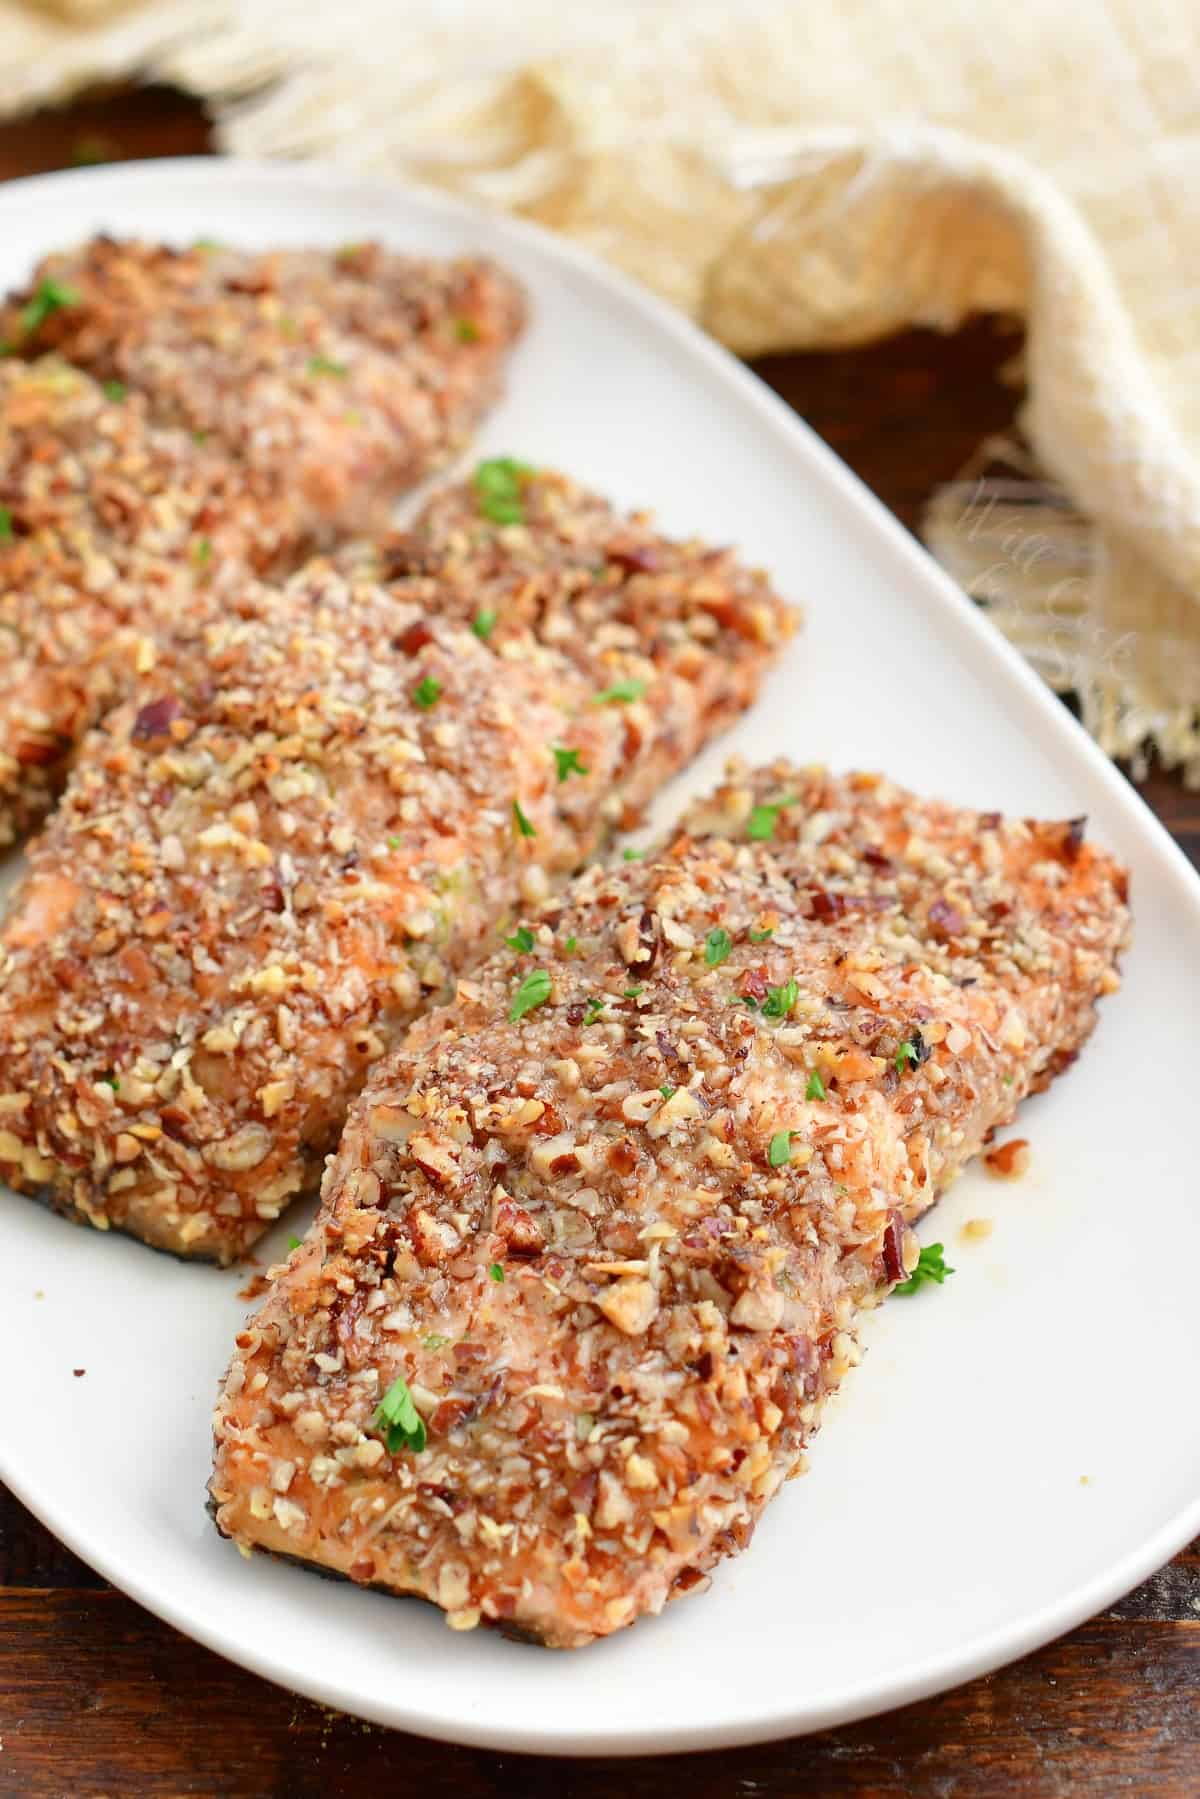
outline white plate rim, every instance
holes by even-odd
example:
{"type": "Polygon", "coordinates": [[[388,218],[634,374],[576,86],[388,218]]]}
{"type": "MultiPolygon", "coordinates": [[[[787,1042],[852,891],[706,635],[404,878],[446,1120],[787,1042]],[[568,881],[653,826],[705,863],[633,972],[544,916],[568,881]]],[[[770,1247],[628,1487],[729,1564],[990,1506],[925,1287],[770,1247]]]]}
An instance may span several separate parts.
{"type": "MultiPolygon", "coordinates": [[[[658,331],[669,335],[767,423],[791,458],[806,465],[805,475],[820,482],[855,524],[924,586],[948,633],[1025,699],[1076,758],[1081,756],[1159,865],[1162,875],[1200,922],[1200,878],[1170,834],[1032,669],[838,456],[763,382],[676,310],[590,252],[527,221],[507,218],[433,189],[324,164],[227,157],[185,157],[48,173],[4,184],[0,191],[0,217],[50,187],[77,186],[83,198],[92,189],[129,188],[170,175],[190,188],[232,184],[243,176],[288,190],[352,188],[363,199],[397,208],[412,207],[487,226],[596,284],[658,331]]],[[[89,1566],[145,1608],[202,1645],[275,1683],[332,1707],[426,1737],[467,1746],[545,1755],[646,1755],[726,1748],[821,1730],[899,1707],[953,1687],[1028,1654],[1106,1608],[1161,1567],[1200,1533],[1200,1495],[1109,1567],[1031,1614],[906,1669],[891,1679],[843,1689],[835,1701],[716,1722],[612,1734],[546,1727],[477,1728],[468,1717],[444,1729],[396,1702],[385,1717],[366,1710],[356,1692],[307,1671],[303,1679],[281,1657],[214,1628],[198,1627],[186,1609],[141,1580],[136,1561],[113,1553],[59,1509],[53,1489],[22,1478],[10,1467],[0,1442],[0,1478],[36,1517],[89,1566]]]]}

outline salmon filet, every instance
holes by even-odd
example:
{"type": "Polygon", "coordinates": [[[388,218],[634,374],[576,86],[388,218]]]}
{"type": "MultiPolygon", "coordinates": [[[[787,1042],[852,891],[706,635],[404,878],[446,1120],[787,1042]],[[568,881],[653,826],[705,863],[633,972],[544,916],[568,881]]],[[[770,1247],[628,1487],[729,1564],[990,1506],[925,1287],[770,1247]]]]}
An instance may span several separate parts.
{"type": "Polygon", "coordinates": [[[654,672],[692,683],[714,726],[744,710],[756,688],[764,650],[774,647],[789,624],[764,572],[741,561],[731,548],[662,535],[646,512],[625,513],[560,471],[536,469],[505,457],[480,464],[471,479],[436,492],[409,529],[365,543],[349,542],[334,554],[338,567],[386,584],[397,597],[468,624],[498,648],[531,635],[575,662],[599,684],[654,672]]]}
{"type": "Polygon", "coordinates": [[[738,767],[647,861],[591,869],[458,987],[453,1004],[426,1015],[374,1070],[326,1173],[319,1215],[240,1337],[217,1409],[212,1504],[218,1528],[245,1548],[263,1548],[441,1606],[455,1629],[490,1622],[557,1646],[583,1646],[702,1584],[717,1561],[745,1547],[764,1505],[801,1466],[824,1401],[857,1359],[859,1321],[917,1262],[912,1224],[1020,1103],[1075,1057],[1116,974],[1128,927],[1124,871],[1082,839],[1082,822],[1039,824],[922,801],[874,775],[840,777],[781,763],[749,774],[738,767]]]}
{"type": "Polygon", "coordinates": [[[0,333],[11,352],[28,356],[50,348],[100,379],[116,380],[145,395],[152,417],[201,435],[289,492],[313,531],[378,528],[395,498],[459,450],[500,389],[505,358],[524,325],[525,303],[520,287],[504,270],[483,259],[438,260],[400,255],[375,244],[253,253],[203,243],[184,250],[99,236],[73,250],[48,255],[0,314],[0,333]]]}
{"type": "Polygon", "coordinates": [[[204,624],[165,687],[154,676],[83,745],[60,809],[29,853],[31,868],[0,936],[0,1168],[15,1185],[39,1189],[101,1228],[117,1226],[161,1247],[227,1261],[242,1253],[318,1171],[373,1060],[494,941],[495,926],[520,907],[531,908],[642,806],[751,692],[791,620],[781,601],[764,593],[755,640],[721,632],[682,669],[614,648],[604,663],[609,685],[525,631],[491,649],[473,631],[402,598],[316,561],[279,591],[249,586],[228,618],[204,624]]]}
{"type": "Polygon", "coordinates": [[[135,673],[155,667],[180,627],[193,628],[217,611],[249,572],[271,571],[298,556],[304,533],[289,501],[223,454],[195,444],[186,431],[151,424],[143,399],[116,383],[106,387],[52,357],[30,364],[0,362],[0,843],[9,844],[47,812],[65,776],[68,759],[84,730],[125,693],[135,673]]]}

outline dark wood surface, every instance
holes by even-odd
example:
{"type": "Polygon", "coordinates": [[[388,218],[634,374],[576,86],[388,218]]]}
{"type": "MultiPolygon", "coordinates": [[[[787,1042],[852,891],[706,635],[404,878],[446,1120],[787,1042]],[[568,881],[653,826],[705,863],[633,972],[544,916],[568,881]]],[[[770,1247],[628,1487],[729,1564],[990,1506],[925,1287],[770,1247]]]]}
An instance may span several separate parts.
{"type": "MultiPolygon", "coordinates": [[[[725,1753],[661,1760],[556,1762],[445,1747],[362,1724],[277,1690],[194,1645],[109,1587],[61,1546],[0,1487],[0,1794],[21,1796],[266,1795],[287,1799],[401,1791],[426,1799],[605,1799],[657,1799],[665,1785],[706,1799],[787,1799],[792,1795],[1195,1795],[1200,1793],[1200,1542],[1118,1606],[1026,1660],[930,1702],[818,1736],[725,1753]]],[[[1015,347],[1011,333],[982,321],[951,338],[912,332],[862,352],[768,358],[758,371],[819,431],[911,529],[932,486],[955,472],[984,433],[1008,424],[1018,396],[997,377],[1015,347]]],[[[201,108],[165,90],[142,90],[0,127],[0,179],[83,162],[203,151],[210,139],[201,108]]],[[[1200,862],[1200,798],[1160,772],[1139,789],[1195,861],[1200,862]]]]}

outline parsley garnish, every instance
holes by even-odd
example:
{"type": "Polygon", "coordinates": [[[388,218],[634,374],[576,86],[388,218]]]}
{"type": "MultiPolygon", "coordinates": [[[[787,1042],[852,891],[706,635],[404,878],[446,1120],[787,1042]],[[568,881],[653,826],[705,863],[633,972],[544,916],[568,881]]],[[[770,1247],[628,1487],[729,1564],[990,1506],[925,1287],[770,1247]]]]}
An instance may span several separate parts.
{"type": "Polygon", "coordinates": [[[49,277],[42,281],[32,297],[20,313],[18,323],[21,334],[26,337],[38,330],[45,321],[58,311],[76,306],[80,301],[80,294],[74,287],[49,277]]]}
{"type": "Polygon", "coordinates": [[[434,1351],[444,1347],[450,1340],[446,1337],[438,1333],[430,1333],[423,1338],[423,1345],[427,1350],[434,1351]]]}
{"type": "Polygon", "coordinates": [[[525,814],[518,800],[514,799],[513,804],[513,812],[514,820],[517,830],[522,837],[531,838],[536,836],[536,829],[525,814]]]}
{"type": "Polygon", "coordinates": [[[581,752],[576,748],[566,748],[554,746],[552,752],[555,758],[558,783],[562,783],[572,774],[586,776],[589,771],[581,762],[580,757],[581,752]]]}
{"type": "Polygon", "coordinates": [[[405,1448],[419,1455],[426,1447],[426,1427],[416,1408],[404,1376],[398,1376],[379,1403],[372,1421],[372,1428],[384,1431],[387,1449],[393,1456],[405,1448]]]}
{"type": "Polygon", "coordinates": [[[119,1092],[120,1085],[118,1077],[109,1075],[108,1077],[102,1077],[102,1084],[108,1084],[114,1093],[119,1092]]]}
{"type": "Polygon", "coordinates": [[[307,363],[307,371],[310,375],[319,376],[333,376],[339,378],[345,378],[349,372],[347,365],[330,358],[323,354],[318,353],[311,356],[307,363]]]}
{"type": "Polygon", "coordinates": [[[564,951],[569,955],[574,954],[578,948],[578,938],[574,935],[570,935],[566,940],[564,946],[564,951]]]}
{"type": "Polygon", "coordinates": [[[202,536],[193,543],[191,551],[192,559],[197,566],[202,568],[207,566],[211,560],[212,552],[211,540],[206,536],[202,536]]]}
{"type": "Polygon", "coordinates": [[[767,941],[773,936],[774,928],[773,927],[760,931],[749,931],[749,940],[753,943],[759,943],[767,941]]]}
{"type": "Polygon", "coordinates": [[[906,1063],[910,1063],[914,1066],[918,1065],[921,1059],[915,1043],[906,1039],[899,1044],[894,1059],[897,1074],[902,1074],[906,1063]]]}
{"type": "Polygon", "coordinates": [[[782,1131],[773,1135],[770,1141],[768,1153],[768,1162],[773,1169],[789,1163],[791,1157],[791,1133],[787,1131],[782,1131]]]}
{"type": "Polygon", "coordinates": [[[827,1094],[823,1078],[818,1070],[813,1070],[810,1074],[807,1084],[805,1098],[810,1101],[826,1099],[827,1094]]]}
{"type": "Polygon", "coordinates": [[[497,622],[498,614],[494,609],[481,609],[471,623],[471,629],[478,639],[485,641],[489,638],[494,629],[497,622]]]}
{"type": "Polygon", "coordinates": [[[14,535],[11,510],[6,506],[0,506],[0,542],[12,542],[14,535]]]}
{"type": "Polygon", "coordinates": [[[623,858],[626,862],[630,862],[643,859],[645,855],[645,851],[641,849],[632,847],[626,847],[622,852],[623,858]]]}
{"type": "Polygon", "coordinates": [[[388,849],[394,852],[400,849],[401,845],[401,839],[397,836],[389,836],[387,839],[387,845],[388,849]]]}
{"type": "Polygon", "coordinates": [[[425,676],[412,691],[413,702],[422,710],[429,710],[436,704],[442,693],[442,684],[431,676],[425,676]]]}
{"type": "Polygon", "coordinates": [[[627,999],[635,999],[639,997],[644,990],[644,985],[638,984],[626,988],[623,992],[623,997],[627,999]]]}
{"type": "Polygon", "coordinates": [[[676,1090],[675,1086],[669,1083],[664,1083],[658,1088],[665,1101],[671,1098],[676,1090]]]}
{"type": "Polygon", "coordinates": [[[588,1009],[582,1022],[585,1027],[589,1026],[595,1022],[604,1011],[607,1003],[607,999],[598,999],[594,998],[588,1001],[588,1009]]]}
{"type": "Polygon", "coordinates": [[[908,1279],[893,1289],[894,1294],[906,1296],[916,1293],[926,1283],[943,1284],[946,1277],[956,1271],[944,1263],[943,1244],[935,1243],[921,1249],[917,1263],[908,1279]]]}
{"type": "Polygon", "coordinates": [[[633,702],[642,697],[646,690],[646,682],[639,678],[631,678],[611,685],[593,696],[593,703],[600,704],[633,702]]]}
{"type": "Polygon", "coordinates": [[[503,457],[482,461],[476,469],[473,481],[479,512],[492,522],[503,525],[524,523],[525,515],[522,500],[522,479],[536,473],[531,467],[511,458],[503,457]]]}
{"type": "Polygon", "coordinates": [[[520,926],[513,935],[505,938],[506,945],[518,953],[528,953],[533,950],[535,941],[533,934],[527,927],[520,926]]]}
{"type": "Polygon", "coordinates": [[[115,402],[123,401],[127,395],[127,387],[122,381],[115,380],[107,380],[102,383],[102,390],[108,399],[115,402]]]}
{"type": "Polygon", "coordinates": [[[708,966],[715,967],[723,963],[732,951],[732,940],[728,932],[719,926],[709,932],[705,941],[705,961],[708,966]]]}
{"type": "Polygon", "coordinates": [[[460,342],[471,343],[478,341],[480,334],[479,330],[474,321],[468,318],[457,318],[454,325],[455,335],[460,342]]]}
{"type": "Polygon", "coordinates": [[[747,825],[747,835],[751,840],[760,841],[770,840],[774,834],[779,812],[796,803],[795,796],[788,795],[776,802],[756,805],[751,811],[747,825]]]}
{"type": "Polygon", "coordinates": [[[763,1017],[782,1019],[788,1016],[798,996],[798,984],[793,978],[779,987],[768,987],[767,994],[762,1006],[763,1017]]]}
{"type": "Polygon", "coordinates": [[[492,1281],[499,1283],[503,1283],[505,1279],[505,1275],[503,1267],[497,1262],[493,1262],[489,1267],[488,1271],[489,1277],[492,1281]]]}
{"type": "Polygon", "coordinates": [[[302,1239],[297,1235],[293,1235],[288,1238],[287,1247],[290,1253],[300,1247],[302,1239]]]}
{"type": "Polygon", "coordinates": [[[517,988],[510,1009],[509,1022],[516,1022],[532,1010],[545,1003],[550,997],[552,986],[550,973],[543,969],[535,969],[528,972],[517,988]]]}

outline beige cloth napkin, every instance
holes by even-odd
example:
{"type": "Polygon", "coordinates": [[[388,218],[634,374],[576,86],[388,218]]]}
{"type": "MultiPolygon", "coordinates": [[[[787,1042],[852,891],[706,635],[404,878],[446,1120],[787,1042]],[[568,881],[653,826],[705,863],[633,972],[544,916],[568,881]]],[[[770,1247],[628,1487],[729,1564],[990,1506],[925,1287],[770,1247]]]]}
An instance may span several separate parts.
{"type": "Polygon", "coordinates": [[[223,145],[247,153],[328,155],[357,167],[411,174],[535,218],[593,247],[673,300],[738,352],[857,343],[912,322],[949,329],[976,309],[1022,314],[1027,322],[1025,448],[981,449],[980,468],[933,498],[926,531],[932,548],[1055,685],[1080,692],[1086,722],[1108,752],[1138,756],[1150,744],[1200,783],[1200,10],[1196,0],[1008,0],[841,0],[841,4],[709,4],[707,0],[602,0],[582,9],[551,0],[344,1],[300,8],[291,0],[150,0],[83,27],[63,20],[77,6],[91,19],[106,0],[0,0],[0,104],[14,109],[96,77],[137,71],[177,81],[215,99],[223,145]]]}

